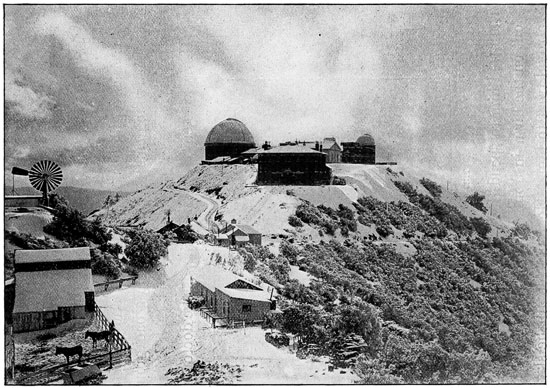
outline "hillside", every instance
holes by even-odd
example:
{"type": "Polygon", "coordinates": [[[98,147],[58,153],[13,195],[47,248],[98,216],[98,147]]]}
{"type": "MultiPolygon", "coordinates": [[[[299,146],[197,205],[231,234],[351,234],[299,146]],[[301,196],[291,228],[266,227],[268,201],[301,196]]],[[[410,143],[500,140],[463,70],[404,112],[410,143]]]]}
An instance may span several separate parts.
{"type": "MultiPolygon", "coordinates": [[[[381,166],[333,164],[333,173],[346,179],[347,185],[343,186],[254,186],[257,166],[251,165],[208,166],[202,164],[192,169],[180,179],[167,181],[158,185],[151,185],[124,198],[107,210],[103,209],[92,216],[100,218],[110,225],[142,225],[156,231],[166,224],[166,209],[171,211],[171,220],[178,225],[209,211],[212,216],[216,214],[227,223],[235,219],[240,223],[251,225],[266,235],[288,234],[287,229],[296,233],[288,223],[288,218],[303,200],[308,201],[314,205],[322,205],[335,208],[340,204],[350,207],[359,197],[370,196],[382,201],[403,201],[408,202],[408,198],[395,186],[394,181],[411,183],[421,193],[430,195],[419,182],[421,177],[415,177],[405,168],[398,166],[381,166]]],[[[442,188],[442,200],[456,206],[466,217],[481,217],[491,224],[493,229],[492,234],[501,233],[508,233],[513,224],[482,213],[465,202],[465,198],[442,188]]],[[[202,222],[203,226],[208,227],[214,217],[207,217],[202,222]]],[[[305,228],[304,232],[299,234],[309,237],[311,231],[305,228]]]]}
{"type": "MultiPolygon", "coordinates": [[[[61,186],[55,190],[55,192],[66,199],[70,205],[86,215],[95,210],[103,207],[105,199],[108,195],[113,196],[118,194],[123,197],[130,193],[124,192],[119,192],[107,190],[100,190],[67,186],[61,186]]],[[[30,194],[35,195],[40,193],[32,187],[16,187],[15,190],[18,195],[26,195],[30,194]]],[[[12,188],[4,186],[6,196],[12,194],[12,188]]]]}
{"type": "Polygon", "coordinates": [[[544,246],[541,236],[505,220],[485,214],[467,203],[464,196],[450,191],[400,166],[338,165],[331,166],[335,175],[344,178],[347,184],[342,186],[255,186],[256,165],[197,166],[182,177],[145,188],[94,214],[111,225],[141,225],[158,230],[167,222],[167,209],[173,222],[184,223],[192,219],[212,231],[232,220],[251,225],[263,234],[263,247],[240,249],[231,259],[263,281],[278,288],[281,296],[278,302],[283,316],[269,324],[281,330],[300,334],[305,348],[313,347],[336,363],[348,352],[341,344],[365,349],[362,356],[355,360],[357,373],[362,383],[419,383],[540,382],[543,377],[540,367],[543,355],[536,344],[544,342],[544,327],[540,318],[544,316],[544,246]]]}

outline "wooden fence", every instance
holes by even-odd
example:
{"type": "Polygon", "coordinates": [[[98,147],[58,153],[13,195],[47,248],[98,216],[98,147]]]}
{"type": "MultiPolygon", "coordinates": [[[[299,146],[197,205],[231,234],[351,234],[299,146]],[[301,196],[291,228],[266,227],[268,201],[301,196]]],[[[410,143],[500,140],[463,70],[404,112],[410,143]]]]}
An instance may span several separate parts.
{"type": "Polygon", "coordinates": [[[14,381],[15,375],[15,344],[13,336],[13,330],[12,326],[7,326],[5,329],[5,383],[9,383],[14,381]]]}
{"type": "MultiPolygon", "coordinates": [[[[111,341],[109,347],[110,351],[105,353],[89,357],[83,357],[80,361],[76,359],[71,362],[41,370],[37,372],[19,379],[17,379],[17,385],[45,385],[63,378],[62,374],[71,367],[85,362],[94,364],[101,368],[109,368],[115,365],[131,362],[131,346],[120,332],[115,328],[113,331],[111,341]]],[[[95,303],[95,309],[94,318],[103,330],[109,330],[109,322],[99,307],[95,303]]]]}
{"type": "Polygon", "coordinates": [[[122,278],[114,280],[94,284],[94,288],[96,291],[108,291],[110,285],[113,284],[118,284],[120,289],[121,288],[122,288],[124,282],[129,281],[133,285],[135,285],[135,283],[138,278],[138,276],[132,276],[130,277],[122,278]]]}

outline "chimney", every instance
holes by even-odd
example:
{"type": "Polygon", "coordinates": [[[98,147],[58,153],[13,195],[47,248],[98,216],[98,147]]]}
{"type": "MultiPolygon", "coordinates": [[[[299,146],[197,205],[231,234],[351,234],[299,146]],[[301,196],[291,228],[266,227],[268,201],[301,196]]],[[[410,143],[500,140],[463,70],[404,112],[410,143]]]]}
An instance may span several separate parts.
{"type": "Polygon", "coordinates": [[[318,151],[320,150],[320,145],[318,141],[316,141],[315,144],[315,150],[318,151]]]}
{"type": "Polygon", "coordinates": [[[236,221],[237,223],[236,219],[232,219],[231,222],[232,225],[236,225],[236,221]]]}

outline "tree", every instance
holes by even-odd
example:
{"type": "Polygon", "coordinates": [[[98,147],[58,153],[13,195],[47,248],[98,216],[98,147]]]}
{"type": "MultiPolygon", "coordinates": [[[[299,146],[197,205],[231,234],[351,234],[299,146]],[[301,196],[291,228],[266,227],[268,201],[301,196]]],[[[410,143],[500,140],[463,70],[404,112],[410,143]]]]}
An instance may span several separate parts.
{"type": "Polygon", "coordinates": [[[139,269],[149,269],[155,267],[158,263],[161,257],[165,256],[168,252],[167,247],[168,245],[164,238],[159,234],[147,229],[138,229],[128,232],[130,238],[128,239],[126,249],[123,251],[128,258],[131,265],[139,269]]]}
{"type": "Polygon", "coordinates": [[[487,208],[485,206],[483,202],[485,198],[485,196],[478,193],[479,192],[473,192],[475,193],[471,195],[466,198],[466,202],[468,203],[475,208],[485,213],[487,212],[487,208]]]}

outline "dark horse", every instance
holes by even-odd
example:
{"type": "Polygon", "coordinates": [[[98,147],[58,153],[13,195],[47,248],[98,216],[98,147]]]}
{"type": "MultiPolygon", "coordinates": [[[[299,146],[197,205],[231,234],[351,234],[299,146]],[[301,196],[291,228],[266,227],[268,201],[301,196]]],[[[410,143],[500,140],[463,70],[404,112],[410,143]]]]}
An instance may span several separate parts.
{"type": "Polygon", "coordinates": [[[89,336],[92,339],[93,343],[93,348],[97,347],[96,346],[97,341],[101,340],[105,340],[106,344],[110,342],[111,332],[112,331],[101,331],[97,332],[91,331],[86,331],[85,338],[86,340],[89,336]]]}
{"type": "Polygon", "coordinates": [[[79,363],[82,357],[83,349],[81,345],[76,345],[78,346],[70,347],[61,347],[57,346],[56,349],[56,355],[63,354],[67,359],[67,366],[69,363],[69,357],[71,356],[78,355],[79,357],[79,363]]]}

